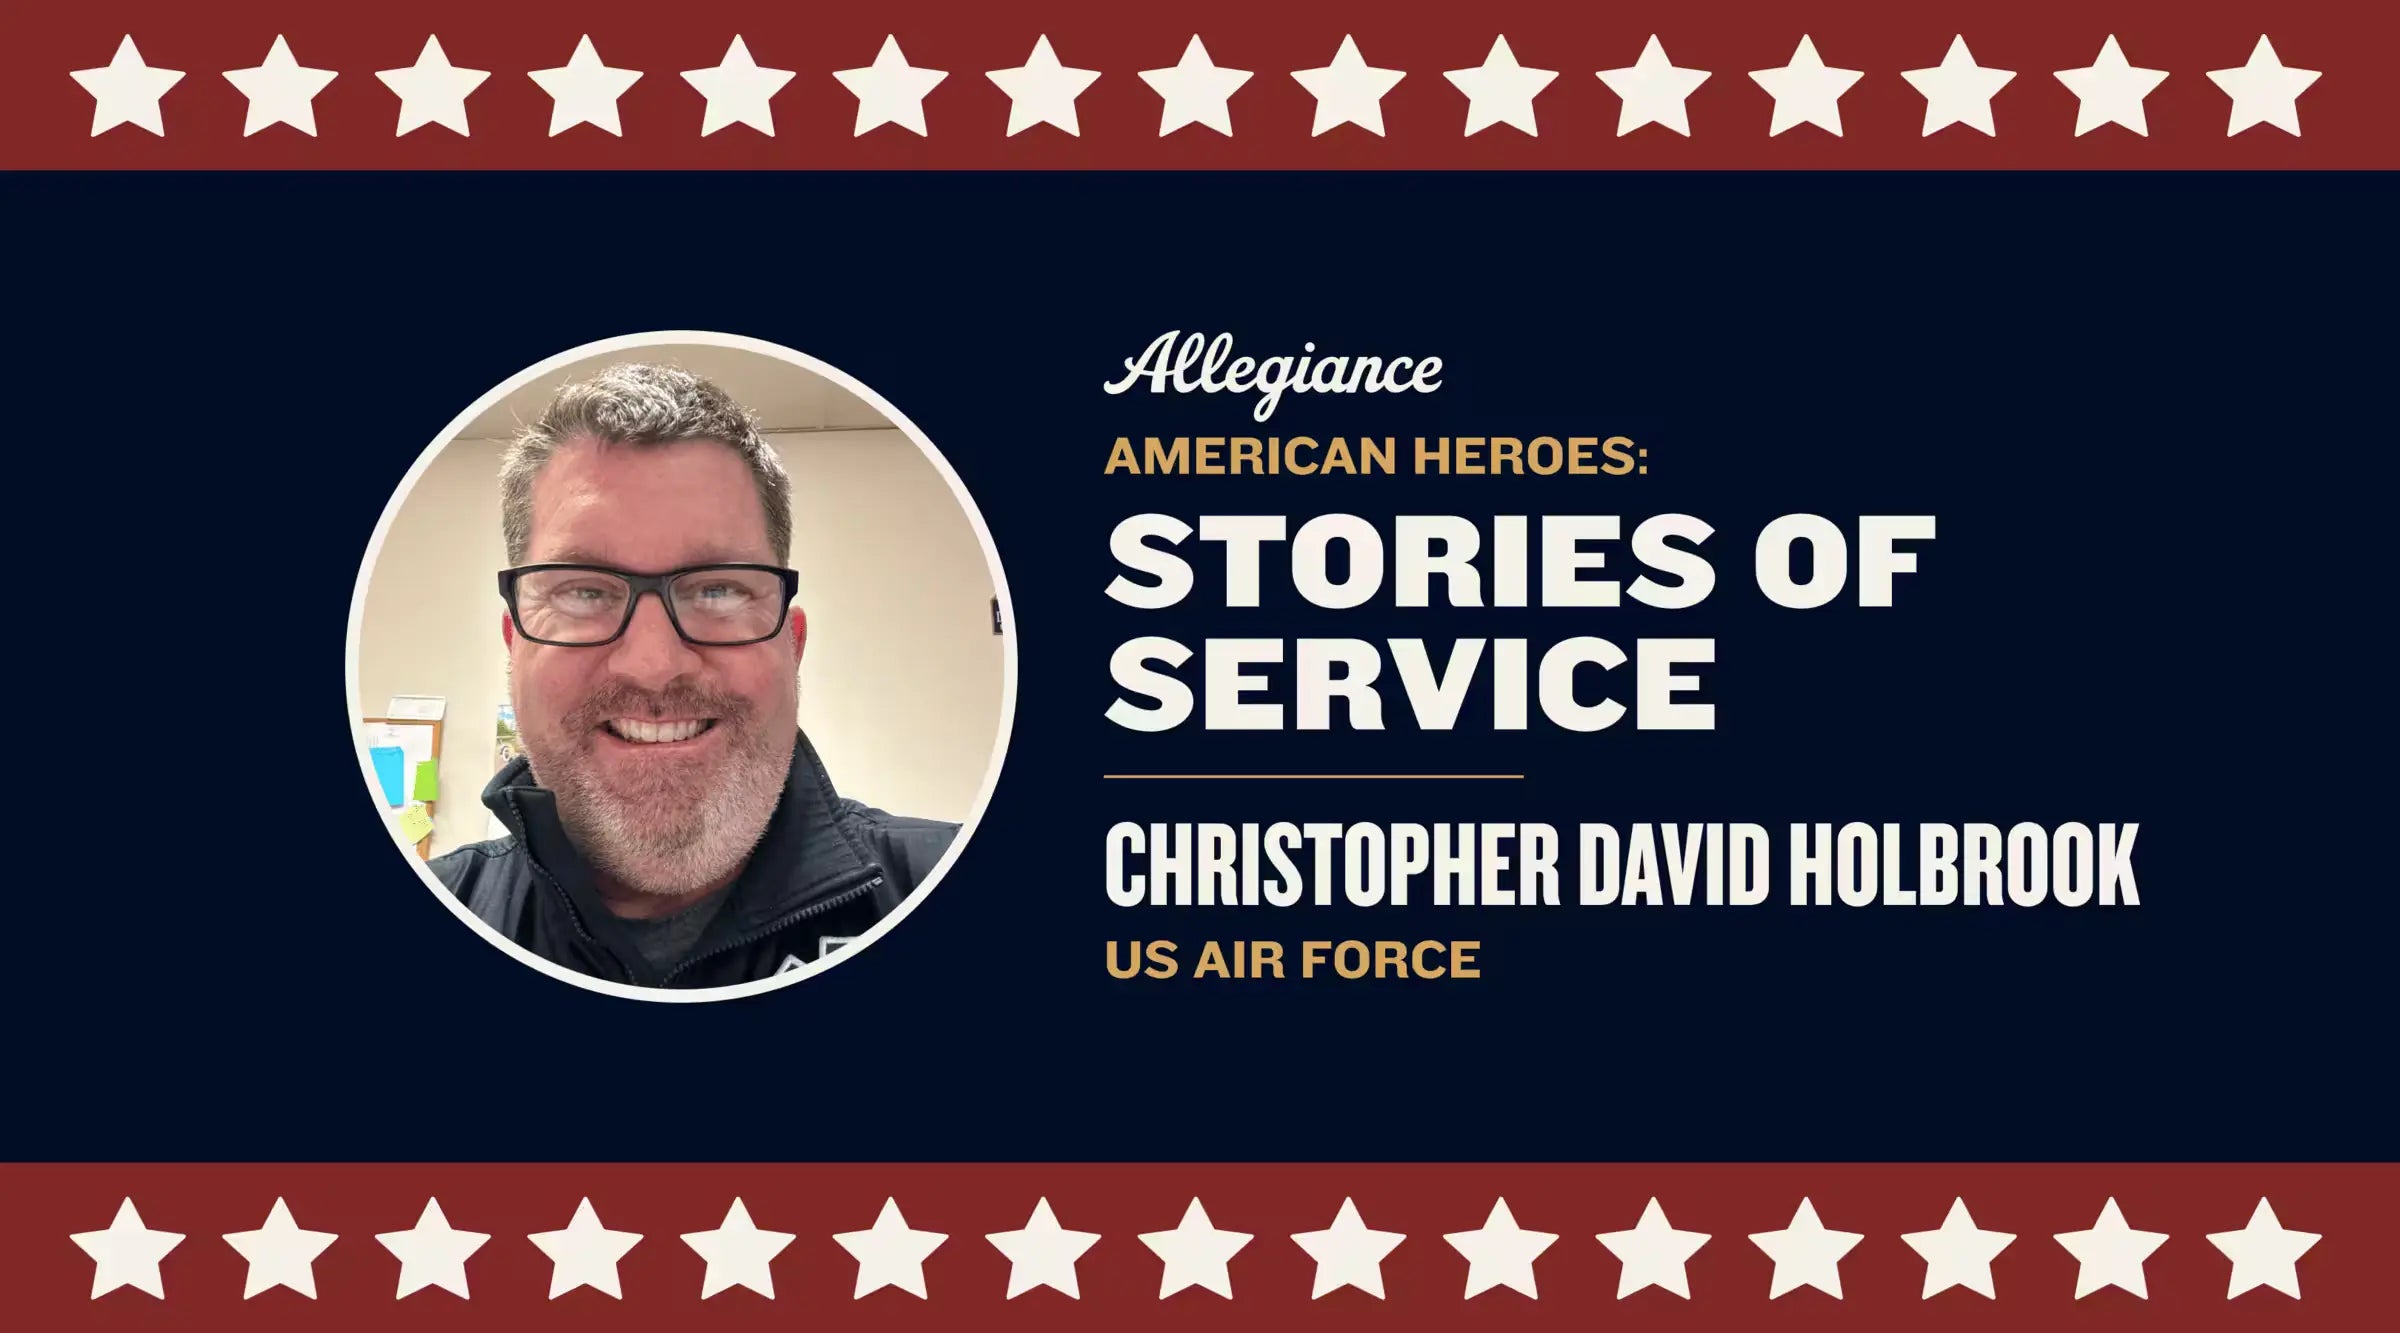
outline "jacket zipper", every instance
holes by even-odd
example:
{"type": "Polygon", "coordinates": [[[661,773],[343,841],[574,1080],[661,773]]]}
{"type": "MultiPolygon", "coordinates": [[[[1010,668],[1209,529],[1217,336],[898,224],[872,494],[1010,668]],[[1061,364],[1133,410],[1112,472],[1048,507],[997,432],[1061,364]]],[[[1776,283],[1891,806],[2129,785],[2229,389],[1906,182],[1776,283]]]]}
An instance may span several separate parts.
{"type": "MultiPolygon", "coordinates": [[[[571,897],[538,861],[532,857],[528,848],[526,863],[554,894],[579,939],[592,950],[616,962],[626,984],[638,984],[624,960],[590,933],[575,906],[571,897]]],[[[523,840],[524,817],[513,792],[507,794],[511,810],[516,817],[518,837],[523,840]]]]}
{"type": "Polygon", "coordinates": [[[672,984],[675,978],[700,963],[746,947],[762,939],[780,932],[801,921],[823,914],[869,894],[886,882],[881,873],[870,873],[866,878],[830,897],[797,910],[706,953],[686,958],[662,978],[662,984],[672,984]]]}

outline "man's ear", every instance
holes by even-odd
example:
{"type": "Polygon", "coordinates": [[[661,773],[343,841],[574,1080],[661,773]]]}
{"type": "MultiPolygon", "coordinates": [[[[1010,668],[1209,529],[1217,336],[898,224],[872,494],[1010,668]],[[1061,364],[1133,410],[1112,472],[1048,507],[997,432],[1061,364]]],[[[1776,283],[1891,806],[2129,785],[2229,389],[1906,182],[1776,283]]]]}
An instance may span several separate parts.
{"type": "Polygon", "coordinates": [[[513,648],[514,632],[513,617],[504,609],[500,618],[503,643],[505,648],[513,648]]]}
{"type": "Polygon", "coordinates": [[[796,605],[790,610],[790,631],[794,644],[796,666],[804,656],[807,639],[807,619],[804,609],[796,605]]]}

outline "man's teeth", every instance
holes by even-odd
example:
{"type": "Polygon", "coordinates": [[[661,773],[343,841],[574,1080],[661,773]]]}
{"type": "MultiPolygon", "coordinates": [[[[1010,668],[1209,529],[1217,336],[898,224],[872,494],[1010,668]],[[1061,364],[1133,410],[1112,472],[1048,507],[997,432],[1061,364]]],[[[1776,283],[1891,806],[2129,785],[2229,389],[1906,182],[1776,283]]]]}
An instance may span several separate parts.
{"type": "Polygon", "coordinates": [[[671,722],[655,722],[633,719],[612,719],[607,724],[610,730],[620,738],[640,743],[655,743],[681,741],[697,736],[711,725],[712,719],[701,719],[671,722]]]}

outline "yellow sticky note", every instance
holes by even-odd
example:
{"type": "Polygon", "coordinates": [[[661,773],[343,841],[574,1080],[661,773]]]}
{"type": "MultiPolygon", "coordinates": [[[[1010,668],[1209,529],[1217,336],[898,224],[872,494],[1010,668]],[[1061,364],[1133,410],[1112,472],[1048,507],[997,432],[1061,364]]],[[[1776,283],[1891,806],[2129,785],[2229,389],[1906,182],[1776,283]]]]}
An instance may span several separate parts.
{"type": "Polygon", "coordinates": [[[402,811],[398,819],[398,825],[405,840],[411,843],[420,841],[433,830],[433,819],[421,806],[411,805],[402,811]]]}

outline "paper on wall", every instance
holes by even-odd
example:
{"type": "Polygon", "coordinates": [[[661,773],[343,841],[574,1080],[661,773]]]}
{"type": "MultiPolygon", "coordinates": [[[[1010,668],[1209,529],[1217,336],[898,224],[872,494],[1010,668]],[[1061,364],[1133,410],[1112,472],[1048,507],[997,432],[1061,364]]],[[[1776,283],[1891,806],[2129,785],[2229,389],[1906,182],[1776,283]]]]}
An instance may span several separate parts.
{"type": "Polygon", "coordinates": [[[386,804],[395,807],[400,806],[406,798],[402,780],[404,752],[398,745],[377,745],[370,748],[369,755],[386,804]]]}
{"type": "Polygon", "coordinates": [[[421,804],[411,804],[402,811],[397,821],[404,840],[412,844],[421,841],[433,830],[433,819],[421,804]]]}

